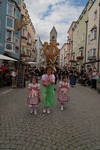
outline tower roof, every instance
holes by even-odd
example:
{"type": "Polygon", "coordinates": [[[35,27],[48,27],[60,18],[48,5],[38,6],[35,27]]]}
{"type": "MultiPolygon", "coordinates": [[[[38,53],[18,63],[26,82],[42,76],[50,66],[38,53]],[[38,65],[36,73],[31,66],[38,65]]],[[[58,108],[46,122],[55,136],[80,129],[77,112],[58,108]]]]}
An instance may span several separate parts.
{"type": "Polygon", "coordinates": [[[55,32],[57,35],[57,32],[55,27],[54,25],[50,33],[53,32],[55,32]]]}

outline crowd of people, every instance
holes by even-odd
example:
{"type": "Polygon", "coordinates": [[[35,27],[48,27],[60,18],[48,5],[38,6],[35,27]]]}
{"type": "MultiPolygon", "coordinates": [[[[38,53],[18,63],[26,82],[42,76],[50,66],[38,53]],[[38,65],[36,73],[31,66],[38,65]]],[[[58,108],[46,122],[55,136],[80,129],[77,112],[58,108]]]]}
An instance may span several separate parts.
{"type": "Polygon", "coordinates": [[[1,63],[3,64],[0,64],[0,87],[7,86],[12,86],[12,88],[15,88],[17,85],[17,77],[18,71],[14,65],[5,64],[1,63]]]}
{"type": "MultiPolygon", "coordinates": [[[[31,113],[37,114],[37,106],[42,102],[44,109],[43,108],[43,113],[50,113],[50,106],[54,106],[56,105],[55,94],[55,90],[57,93],[57,99],[61,106],[61,110],[63,110],[66,103],[69,102],[70,96],[70,87],[75,87],[76,83],[78,83],[85,86],[89,86],[92,88],[96,89],[97,87],[97,80],[100,79],[100,72],[98,72],[97,73],[96,68],[91,69],[91,68],[86,71],[84,67],[81,68],[80,71],[78,69],[74,68],[69,68],[65,66],[66,67],[60,68],[57,64],[51,65],[53,66],[48,65],[48,67],[36,67],[36,66],[29,68],[30,67],[26,68],[23,67],[25,73],[24,76],[24,87],[26,81],[30,82],[28,86],[28,98],[27,98],[31,113]],[[58,85],[56,89],[55,87],[56,83],[58,85]],[[39,79],[42,82],[38,82],[39,79]],[[42,95],[41,93],[40,91],[42,91],[42,95]],[[41,85],[42,83],[42,87],[41,85]]],[[[18,70],[14,65],[10,65],[6,64],[7,65],[1,64],[0,67],[0,86],[6,85],[10,85],[12,88],[16,88],[17,86],[18,74],[18,70]]]]}
{"type": "MultiPolygon", "coordinates": [[[[77,82],[83,85],[86,85],[91,87],[92,88],[96,89],[97,83],[97,78],[98,80],[100,76],[100,72],[98,72],[97,73],[96,68],[91,69],[90,67],[87,72],[83,66],[80,70],[80,72],[78,69],[74,68],[67,68],[66,66],[62,68],[59,68],[57,64],[56,63],[53,67],[53,71],[52,72],[55,76],[55,84],[62,79],[63,76],[67,76],[67,77],[70,81],[70,86],[74,87],[75,86],[77,82]]],[[[0,87],[2,87],[4,85],[9,85],[13,87],[11,88],[15,88],[17,85],[17,81],[18,69],[13,65],[6,64],[4,65],[5,64],[0,64],[0,87]]],[[[25,69],[25,77],[24,79],[25,81],[30,80],[30,82],[32,81],[32,77],[35,76],[37,76],[39,79],[43,77],[41,76],[46,73],[46,67],[37,67],[36,66],[29,68],[25,69]]]]}
{"type": "Polygon", "coordinates": [[[37,114],[37,107],[41,101],[44,108],[43,111],[43,113],[50,113],[50,107],[56,105],[55,94],[55,90],[54,85],[58,83],[57,89],[56,90],[58,94],[57,95],[57,99],[61,106],[61,110],[63,110],[66,103],[69,102],[70,96],[70,86],[73,87],[75,86],[77,82],[78,82],[83,85],[85,85],[86,84],[92,88],[96,89],[96,80],[100,78],[100,74],[97,72],[95,68],[93,69],[95,70],[90,69],[89,71],[86,71],[83,67],[80,71],[80,73],[77,69],[73,68],[69,68],[65,67],[61,69],[57,66],[53,66],[52,69],[49,65],[49,67],[40,69],[38,67],[38,71],[35,67],[34,70],[31,70],[31,78],[30,83],[28,87],[28,104],[31,110],[31,113],[37,114]],[[38,77],[39,75],[42,82],[42,88],[38,82],[38,77]],[[40,90],[41,88],[42,94],[41,96],[40,90]]]}

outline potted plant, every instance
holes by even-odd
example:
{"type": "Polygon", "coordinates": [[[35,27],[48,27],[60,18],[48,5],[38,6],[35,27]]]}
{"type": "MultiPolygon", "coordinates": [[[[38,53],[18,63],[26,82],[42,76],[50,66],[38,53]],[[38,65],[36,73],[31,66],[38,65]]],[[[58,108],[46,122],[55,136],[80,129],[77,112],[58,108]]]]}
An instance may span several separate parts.
{"type": "Polygon", "coordinates": [[[100,77],[97,81],[97,88],[99,94],[100,92],[100,77]]]}

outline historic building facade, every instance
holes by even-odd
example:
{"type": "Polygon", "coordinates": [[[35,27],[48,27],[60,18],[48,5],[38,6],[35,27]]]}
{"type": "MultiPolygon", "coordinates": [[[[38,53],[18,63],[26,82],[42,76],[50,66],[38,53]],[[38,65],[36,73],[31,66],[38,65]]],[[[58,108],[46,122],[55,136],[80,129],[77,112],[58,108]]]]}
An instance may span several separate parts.
{"type": "Polygon", "coordinates": [[[73,51],[75,62],[75,64],[78,60],[79,66],[80,67],[84,64],[82,63],[86,63],[86,45],[87,37],[86,39],[87,35],[87,26],[88,16],[88,12],[90,8],[93,3],[93,1],[91,0],[89,0],[82,12],[75,24],[73,28],[73,51]]]}
{"type": "Polygon", "coordinates": [[[36,50],[34,46],[35,46],[35,29],[33,25],[29,15],[28,12],[28,11],[24,2],[23,0],[22,9],[22,16],[24,17],[23,21],[26,21],[26,25],[24,26],[22,26],[21,33],[21,58],[20,56],[21,61],[26,62],[31,62],[36,60],[36,50]]]}
{"type": "Polygon", "coordinates": [[[73,21],[70,27],[69,27],[67,41],[67,57],[66,57],[68,60],[68,64],[67,65],[68,67],[72,67],[73,60],[75,59],[75,56],[73,52],[73,28],[76,22],[74,21],[73,21]]]}
{"type": "Polygon", "coordinates": [[[40,37],[39,36],[36,40],[35,46],[36,50],[36,61],[38,66],[44,65],[46,61],[43,51],[43,44],[40,37]]]}
{"type": "Polygon", "coordinates": [[[100,71],[100,1],[96,0],[95,0],[93,4],[89,10],[88,21],[88,25],[87,40],[87,44],[86,63],[87,68],[93,68],[91,69],[95,68],[100,71]]]}
{"type": "Polygon", "coordinates": [[[22,0],[12,0],[14,1],[8,0],[0,0],[0,53],[16,59],[19,59],[20,55],[20,31],[17,31],[16,33],[15,26],[15,20],[20,18],[21,16],[21,10],[22,0]]]}
{"type": "Polygon", "coordinates": [[[60,67],[62,67],[68,64],[67,51],[67,43],[64,43],[60,50],[60,67]]]}

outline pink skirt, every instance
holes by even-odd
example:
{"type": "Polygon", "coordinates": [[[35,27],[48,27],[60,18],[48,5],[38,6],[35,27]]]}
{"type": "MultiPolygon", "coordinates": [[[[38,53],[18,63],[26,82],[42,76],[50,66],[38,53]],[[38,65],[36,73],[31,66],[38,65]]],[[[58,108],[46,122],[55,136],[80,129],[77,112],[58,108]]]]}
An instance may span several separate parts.
{"type": "Polygon", "coordinates": [[[58,95],[58,101],[61,102],[69,102],[69,93],[65,93],[61,91],[60,91],[58,95]]]}
{"type": "Polygon", "coordinates": [[[27,102],[30,108],[31,107],[36,106],[40,103],[40,99],[39,99],[38,95],[37,95],[31,93],[27,100],[27,102]]]}

